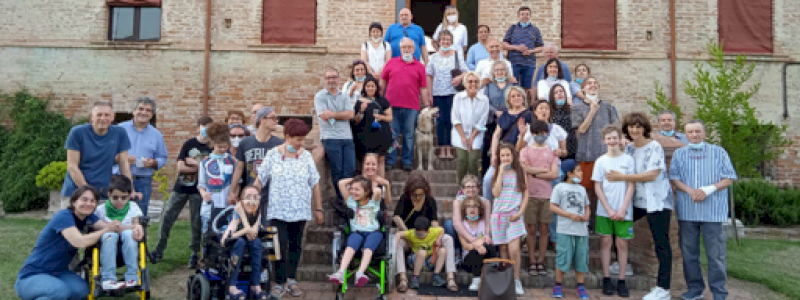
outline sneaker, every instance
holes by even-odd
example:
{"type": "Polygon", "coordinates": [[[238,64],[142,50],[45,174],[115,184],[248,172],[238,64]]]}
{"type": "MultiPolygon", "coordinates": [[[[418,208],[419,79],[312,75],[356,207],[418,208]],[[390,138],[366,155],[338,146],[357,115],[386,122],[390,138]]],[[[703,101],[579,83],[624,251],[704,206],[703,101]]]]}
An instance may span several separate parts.
{"type": "Polygon", "coordinates": [[[328,281],[334,283],[338,285],[343,285],[344,283],[344,275],[342,271],[340,270],[328,276],[328,281]]]}
{"type": "Polygon", "coordinates": [[[268,283],[270,280],[270,274],[268,269],[264,269],[261,274],[261,275],[260,279],[261,283],[268,283]]]}
{"type": "Polygon", "coordinates": [[[436,287],[440,287],[445,286],[446,282],[446,280],[439,274],[434,274],[432,280],[432,285],[436,287]]]}
{"type": "Polygon", "coordinates": [[[562,289],[562,286],[558,285],[553,287],[553,297],[556,298],[562,298],[564,297],[562,289]]]}
{"type": "Polygon", "coordinates": [[[617,287],[617,294],[621,297],[625,298],[629,297],[629,291],[627,287],[626,282],[623,280],[618,280],[617,287]]]}
{"type": "MultiPolygon", "coordinates": [[[[609,273],[612,275],[619,275],[619,273],[620,267],[618,262],[615,262],[609,266],[609,273]]],[[[632,267],[629,263],[626,267],[626,276],[633,276],[632,267]]]]}
{"type": "Polygon", "coordinates": [[[135,287],[139,286],[138,280],[127,280],[125,283],[125,287],[135,287]]]}
{"type": "Polygon", "coordinates": [[[473,278],[471,283],[468,289],[470,290],[468,291],[478,291],[480,287],[481,279],[482,278],[476,277],[474,278],[473,278]]]}
{"type": "Polygon", "coordinates": [[[190,268],[194,269],[198,267],[198,257],[196,254],[192,254],[190,259],[189,266],[188,264],[189,268],[190,268]]]}
{"type": "Polygon", "coordinates": [[[684,300],[700,300],[704,298],[703,294],[701,293],[699,293],[689,292],[688,291],[682,295],[681,298],[684,300]]]}
{"type": "Polygon", "coordinates": [[[650,293],[644,296],[643,300],[670,300],[671,298],[669,291],[657,286],[657,287],[652,288],[650,293]]]}
{"type": "Polygon", "coordinates": [[[609,296],[614,295],[615,291],[615,289],[612,283],[611,282],[610,278],[603,278],[603,286],[602,290],[603,294],[609,296]]]}
{"type": "Polygon", "coordinates": [[[358,272],[356,274],[356,281],[355,286],[360,287],[361,287],[367,284],[369,280],[369,279],[364,273],[358,272]]]}
{"type": "Polygon", "coordinates": [[[113,280],[107,280],[102,282],[102,288],[105,290],[117,290],[125,287],[125,283],[124,282],[120,282],[113,280]]]}
{"type": "Polygon", "coordinates": [[[519,279],[516,279],[515,282],[515,291],[517,295],[524,295],[525,292],[521,282],[519,279]]]}
{"type": "Polygon", "coordinates": [[[413,169],[413,165],[409,164],[404,164],[402,167],[403,170],[406,171],[412,171],[413,169]]]}
{"type": "Polygon", "coordinates": [[[578,286],[577,290],[577,294],[580,300],[586,300],[590,299],[585,287],[583,286],[578,286]]]}
{"type": "Polygon", "coordinates": [[[412,276],[409,280],[409,288],[414,289],[419,289],[419,280],[418,276],[412,276]]]}

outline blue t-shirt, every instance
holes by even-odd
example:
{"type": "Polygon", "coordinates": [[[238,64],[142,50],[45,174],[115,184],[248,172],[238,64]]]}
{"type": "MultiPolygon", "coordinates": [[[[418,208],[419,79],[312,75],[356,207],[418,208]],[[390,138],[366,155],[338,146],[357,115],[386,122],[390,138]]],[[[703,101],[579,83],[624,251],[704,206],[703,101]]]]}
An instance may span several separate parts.
{"type": "Polygon", "coordinates": [[[365,232],[370,232],[380,230],[380,225],[377,219],[377,216],[380,210],[380,200],[371,199],[367,204],[362,206],[357,203],[351,195],[346,201],[346,205],[355,212],[355,217],[349,221],[352,231],[365,232]]]}
{"type": "Polygon", "coordinates": [[[74,227],[81,231],[89,224],[97,222],[98,218],[94,214],[90,215],[84,220],[80,220],[68,209],[64,209],[54,214],[49,223],[42,229],[31,255],[28,257],[18,275],[18,279],[22,279],[33,275],[42,274],[49,274],[54,276],[58,276],[69,271],[69,265],[73,258],[77,253],[78,249],[70,244],[62,234],[63,230],[74,227]]]}
{"type": "MultiPolygon", "coordinates": [[[[123,128],[114,125],[110,126],[106,134],[101,136],[97,135],[90,124],[78,125],[72,128],[67,138],[65,148],[69,150],[80,151],[80,158],[79,167],[88,185],[98,188],[107,187],[110,181],[116,155],[131,148],[130,141],[127,134],[123,128]]],[[[64,196],[70,196],[77,187],[70,176],[69,172],[67,172],[63,185],[61,193],[64,196]]]]}
{"type": "Polygon", "coordinates": [[[406,36],[415,42],[415,46],[414,59],[420,60],[421,53],[420,48],[421,46],[425,46],[425,34],[423,29],[419,26],[412,23],[407,27],[403,27],[400,22],[391,25],[387,28],[384,40],[390,43],[392,48],[392,57],[399,57],[402,55],[399,43],[406,36]]]}

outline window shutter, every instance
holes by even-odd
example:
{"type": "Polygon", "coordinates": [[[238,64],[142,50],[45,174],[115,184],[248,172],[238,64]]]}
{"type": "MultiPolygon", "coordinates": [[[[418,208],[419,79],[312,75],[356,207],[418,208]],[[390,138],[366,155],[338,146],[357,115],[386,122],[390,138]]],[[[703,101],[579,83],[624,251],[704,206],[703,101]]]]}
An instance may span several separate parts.
{"type": "Polygon", "coordinates": [[[722,43],[724,52],[753,53],[773,53],[773,35],[772,24],[773,16],[772,0],[718,0],[719,39],[722,43]]]}
{"type": "Polygon", "coordinates": [[[262,43],[269,44],[285,44],[314,45],[316,37],[316,0],[264,0],[263,14],[262,43]]]}
{"type": "Polygon", "coordinates": [[[571,49],[616,50],[616,0],[593,0],[589,1],[581,0],[562,0],[562,48],[571,49]]]}
{"type": "Polygon", "coordinates": [[[161,7],[161,0],[106,0],[107,6],[128,7],[161,7]]]}

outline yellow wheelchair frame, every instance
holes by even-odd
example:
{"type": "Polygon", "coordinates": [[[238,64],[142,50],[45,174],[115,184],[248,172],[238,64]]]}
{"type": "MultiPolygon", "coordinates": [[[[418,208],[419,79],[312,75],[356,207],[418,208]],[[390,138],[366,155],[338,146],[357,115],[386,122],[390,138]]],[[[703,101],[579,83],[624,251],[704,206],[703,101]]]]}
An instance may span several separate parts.
{"type": "Polygon", "coordinates": [[[149,271],[147,267],[147,263],[148,256],[146,248],[146,235],[138,243],[139,247],[138,268],[139,285],[135,288],[126,288],[115,291],[103,291],[100,272],[99,255],[100,247],[95,245],[88,249],[84,259],[90,261],[84,266],[85,278],[89,284],[90,292],[86,300],[94,300],[104,296],[113,296],[119,293],[125,294],[135,292],[140,300],[146,300],[150,299],[150,284],[149,271]]]}

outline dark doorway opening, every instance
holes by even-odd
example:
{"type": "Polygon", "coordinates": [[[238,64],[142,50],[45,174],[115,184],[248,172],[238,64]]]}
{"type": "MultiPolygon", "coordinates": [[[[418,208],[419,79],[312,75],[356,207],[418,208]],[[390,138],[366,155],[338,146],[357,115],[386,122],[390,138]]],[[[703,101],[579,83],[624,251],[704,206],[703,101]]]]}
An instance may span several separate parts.
{"type": "Polygon", "coordinates": [[[414,17],[413,22],[422,27],[426,35],[432,38],[438,25],[442,23],[445,6],[452,5],[456,6],[459,12],[459,22],[463,24],[467,27],[468,35],[468,44],[471,45],[477,41],[478,11],[478,0],[406,0],[406,6],[410,8],[414,17]]]}

